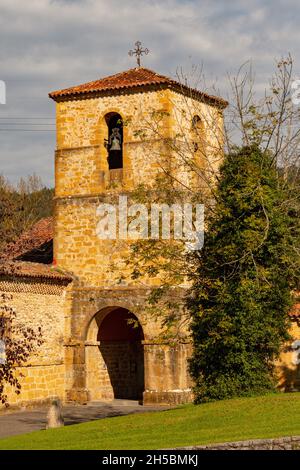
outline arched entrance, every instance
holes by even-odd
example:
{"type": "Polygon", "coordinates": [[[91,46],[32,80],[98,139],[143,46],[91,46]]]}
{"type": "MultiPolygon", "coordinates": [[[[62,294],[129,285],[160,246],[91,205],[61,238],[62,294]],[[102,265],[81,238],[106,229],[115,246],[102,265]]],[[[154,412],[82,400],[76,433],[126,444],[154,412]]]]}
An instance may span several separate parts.
{"type": "Polygon", "coordinates": [[[144,355],[142,342],[144,337],[142,328],[135,315],[126,309],[117,307],[119,308],[113,308],[97,314],[90,326],[89,337],[93,336],[97,341],[87,341],[86,354],[87,380],[87,386],[91,400],[131,399],[138,400],[142,400],[144,389],[144,355]]]}

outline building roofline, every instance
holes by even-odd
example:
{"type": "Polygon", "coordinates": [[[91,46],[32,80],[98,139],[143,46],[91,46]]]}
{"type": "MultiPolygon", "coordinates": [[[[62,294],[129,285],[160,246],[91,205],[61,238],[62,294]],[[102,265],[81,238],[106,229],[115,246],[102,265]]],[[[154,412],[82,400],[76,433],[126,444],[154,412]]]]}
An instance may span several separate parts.
{"type": "Polygon", "coordinates": [[[61,284],[61,283],[68,284],[74,280],[74,277],[70,273],[60,270],[56,267],[52,265],[47,265],[39,263],[28,262],[20,261],[14,261],[6,262],[0,261],[0,278],[2,277],[25,278],[45,280],[51,280],[61,284]]]}
{"type": "Polygon", "coordinates": [[[87,99],[93,97],[99,97],[114,94],[138,93],[142,91],[149,91],[163,89],[169,89],[206,103],[223,108],[227,107],[228,102],[220,97],[208,94],[199,90],[188,86],[168,77],[158,74],[151,70],[142,67],[129,70],[94,81],[49,93],[50,98],[57,102],[64,101],[71,101],[81,99],[87,99]],[[149,77],[131,82],[129,80],[126,84],[126,77],[137,72],[138,70],[149,75],[149,77]]]}

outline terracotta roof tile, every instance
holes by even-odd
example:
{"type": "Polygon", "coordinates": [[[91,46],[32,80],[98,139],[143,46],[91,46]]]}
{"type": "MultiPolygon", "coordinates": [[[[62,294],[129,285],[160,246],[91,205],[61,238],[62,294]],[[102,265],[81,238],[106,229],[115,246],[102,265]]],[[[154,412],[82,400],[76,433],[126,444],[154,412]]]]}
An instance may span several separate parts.
{"type": "Polygon", "coordinates": [[[0,276],[26,277],[31,278],[50,279],[60,281],[72,281],[73,277],[69,273],[65,273],[50,265],[40,263],[36,263],[19,261],[0,261],[0,276]]]}
{"type": "Polygon", "coordinates": [[[0,276],[21,277],[47,279],[57,281],[70,281],[73,279],[71,275],[60,270],[51,264],[53,260],[53,218],[49,217],[40,220],[29,230],[23,233],[16,242],[8,244],[1,254],[0,265],[0,276]]]}
{"type": "Polygon", "coordinates": [[[102,92],[111,92],[115,90],[123,91],[122,90],[138,89],[147,86],[153,86],[158,87],[163,86],[171,88],[184,94],[188,94],[193,97],[202,100],[209,101],[216,105],[223,107],[227,106],[228,102],[218,97],[211,95],[209,95],[196,89],[191,89],[191,88],[165,76],[156,73],[146,68],[141,67],[132,69],[91,82],[65,89],[56,91],[49,93],[49,97],[57,101],[71,99],[85,95],[98,94],[102,92]]]}
{"type": "Polygon", "coordinates": [[[53,253],[52,245],[53,243],[53,219],[50,217],[39,220],[30,230],[25,232],[14,242],[7,245],[2,252],[0,256],[0,260],[19,260],[45,263],[48,264],[52,263],[53,253]]]}

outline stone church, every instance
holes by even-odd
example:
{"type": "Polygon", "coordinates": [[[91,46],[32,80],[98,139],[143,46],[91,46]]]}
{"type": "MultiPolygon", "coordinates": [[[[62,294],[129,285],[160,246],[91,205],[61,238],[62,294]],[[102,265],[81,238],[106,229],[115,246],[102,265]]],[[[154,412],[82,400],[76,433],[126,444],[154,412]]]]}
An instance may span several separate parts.
{"type": "MultiPolygon", "coordinates": [[[[121,261],[127,249],[123,239],[100,239],[97,235],[97,209],[100,203],[111,202],[117,195],[128,195],[139,184],[153,181],[160,167],[159,155],[168,155],[167,141],[181,132],[183,122],[186,130],[201,122],[208,139],[213,139],[210,129],[216,121],[222,127],[223,111],[227,104],[223,99],[201,92],[142,67],[138,67],[96,81],[53,92],[49,96],[56,104],[57,138],[55,156],[55,211],[53,219],[42,220],[19,240],[8,248],[0,265],[0,292],[12,293],[12,303],[20,319],[34,327],[41,326],[45,342],[36,355],[20,370],[22,390],[19,396],[8,388],[10,404],[18,406],[44,402],[56,397],[68,402],[110,401],[117,398],[138,400],[143,404],[175,404],[192,401],[191,383],[186,362],[192,349],[188,336],[175,345],[158,339],[162,326],[143,310],[151,285],[137,283],[128,276],[120,283],[111,273],[111,264],[121,261]],[[157,133],[140,132],[153,121],[155,115],[160,117],[155,122],[157,133]],[[197,109],[197,115],[191,115],[191,109],[197,109]]],[[[292,345],[283,354],[279,365],[281,372],[280,385],[282,389],[296,389],[300,383],[300,373],[292,345]]],[[[294,340],[300,339],[299,312],[296,306],[292,313],[294,340]]],[[[181,171],[179,163],[173,162],[174,171],[181,171]]]]}

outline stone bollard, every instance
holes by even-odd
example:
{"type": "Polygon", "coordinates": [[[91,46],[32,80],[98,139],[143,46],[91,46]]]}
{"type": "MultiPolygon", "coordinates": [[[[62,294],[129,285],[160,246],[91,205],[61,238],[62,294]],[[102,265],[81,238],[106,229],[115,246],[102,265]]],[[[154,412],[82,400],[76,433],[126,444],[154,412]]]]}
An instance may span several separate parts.
{"type": "Polygon", "coordinates": [[[57,428],[63,426],[64,426],[64,419],[62,413],[62,409],[61,405],[60,400],[56,399],[57,400],[53,400],[49,409],[47,416],[47,422],[46,429],[57,428]]]}

